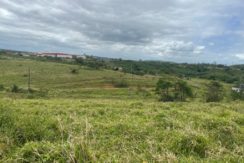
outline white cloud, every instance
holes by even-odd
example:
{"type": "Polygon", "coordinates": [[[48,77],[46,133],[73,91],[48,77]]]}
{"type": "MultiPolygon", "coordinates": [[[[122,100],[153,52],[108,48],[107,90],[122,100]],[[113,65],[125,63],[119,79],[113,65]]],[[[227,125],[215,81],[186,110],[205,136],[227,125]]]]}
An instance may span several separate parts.
{"type": "Polygon", "coordinates": [[[171,55],[178,56],[189,56],[194,54],[198,54],[202,53],[205,48],[204,46],[200,46],[196,45],[192,42],[180,41],[170,40],[172,41],[166,40],[154,40],[150,45],[145,47],[145,51],[150,53],[152,54],[156,54],[162,56],[167,56],[171,55]]]}
{"type": "Polygon", "coordinates": [[[0,18],[9,19],[11,19],[14,15],[10,12],[7,10],[3,8],[0,8],[0,18]]]}
{"type": "Polygon", "coordinates": [[[196,46],[194,50],[193,51],[194,54],[199,54],[203,53],[203,52],[205,48],[205,46],[196,46]]]}
{"type": "MultiPolygon", "coordinates": [[[[214,45],[208,43],[213,41],[209,38],[221,36],[227,33],[224,21],[230,19],[239,14],[234,7],[244,7],[242,0],[235,0],[231,1],[227,0],[205,0],[203,4],[202,1],[190,0],[172,0],[168,1],[162,0],[153,0],[149,1],[139,0],[74,0],[70,1],[64,0],[55,0],[51,1],[47,0],[38,1],[26,0],[0,0],[0,42],[3,42],[10,47],[20,46],[24,48],[30,46],[29,41],[31,40],[42,47],[50,48],[58,50],[64,47],[73,47],[74,51],[78,53],[84,50],[88,50],[92,53],[96,51],[96,55],[103,51],[107,51],[111,55],[108,57],[121,57],[123,54],[134,55],[136,59],[146,55],[151,56],[155,55],[163,58],[166,56],[180,56],[183,60],[185,56],[191,57],[195,57],[212,48],[216,48],[219,44],[214,41],[214,45]],[[4,41],[10,39],[14,41],[4,41]],[[201,41],[207,39],[207,42],[201,41]],[[206,49],[206,46],[211,47],[206,49]]],[[[227,35],[238,35],[236,31],[229,30],[227,35]]],[[[243,27],[237,30],[240,35],[244,33],[243,27]]],[[[36,46],[28,48],[35,50],[43,50],[36,46]]]]}
{"type": "Polygon", "coordinates": [[[235,57],[241,60],[244,60],[244,53],[238,53],[240,54],[235,54],[235,57]]]}

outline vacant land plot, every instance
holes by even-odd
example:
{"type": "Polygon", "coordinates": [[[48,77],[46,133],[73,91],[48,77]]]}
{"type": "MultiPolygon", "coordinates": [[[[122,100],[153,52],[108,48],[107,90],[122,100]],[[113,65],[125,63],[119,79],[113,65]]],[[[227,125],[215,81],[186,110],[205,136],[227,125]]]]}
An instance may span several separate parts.
{"type": "Polygon", "coordinates": [[[62,162],[68,161],[109,162],[140,162],[144,161],[153,162],[169,161],[172,162],[183,161],[187,162],[192,161],[198,161],[243,162],[244,150],[244,118],[243,113],[244,104],[238,103],[225,104],[181,103],[163,103],[138,100],[27,100],[6,100],[0,100],[0,126],[1,130],[0,145],[0,157],[3,162],[9,161],[30,162],[40,161],[41,162],[51,162],[55,161],[62,162]]]}

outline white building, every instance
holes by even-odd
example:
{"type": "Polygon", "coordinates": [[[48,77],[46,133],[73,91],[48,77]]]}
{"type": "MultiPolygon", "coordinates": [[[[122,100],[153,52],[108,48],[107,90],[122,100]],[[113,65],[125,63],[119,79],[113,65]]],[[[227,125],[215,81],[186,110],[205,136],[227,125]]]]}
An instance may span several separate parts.
{"type": "Polygon", "coordinates": [[[60,53],[41,53],[37,55],[40,57],[52,57],[57,58],[72,59],[73,57],[73,56],[68,54],[60,53]]]}
{"type": "Polygon", "coordinates": [[[234,91],[238,93],[239,93],[243,91],[244,91],[244,84],[240,84],[240,86],[238,87],[232,87],[232,91],[234,91]]]}

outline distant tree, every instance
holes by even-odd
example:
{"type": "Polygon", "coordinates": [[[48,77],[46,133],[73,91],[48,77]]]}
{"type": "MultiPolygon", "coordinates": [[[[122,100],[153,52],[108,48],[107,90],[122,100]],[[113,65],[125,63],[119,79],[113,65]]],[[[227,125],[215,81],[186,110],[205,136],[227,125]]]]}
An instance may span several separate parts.
{"type": "Polygon", "coordinates": [[[206,102],[218,102],[222,100],[224,96],[224,90],[223,85],[216,81],[214,81],[210,82],[207,86],[206,98],[206,102]]]}
{"type": "Polygon", "coordinates": [[[244,100],[244,93],[242,90],[241,92],[231,91],[231,96],[232,100],[244,100]]]}
{"type": "Polygon", "coordinates": [[[181,101],[185,101],[187,97],[193,97],[193,93],[191,87],[186,83],[188,82],[183,81],[179,81],[175,83],[175,99],[181,101]]]}
{"type": "Polygon", "coordinates": [[[11,88],[11,92],[16,93],[18,93],[20,90],[18,86],[14,84],[11,88]]]}
{"type": "Polygon", "coordinates": [[[122,79],[118,81],[113,81],[113,83],[114,87],[119,88],[125,88],[129,87],[129,85],[127,81],[123,79],[122,79]]]}
{"type": "Polygon", "coordinates": [[[83,65],[85,61],[84,60],[83,58],[75,58],[75,62],[81,65],[83,65]]]}
{"type": "Polygon", "coordinates": [[[232,100],[244,100],[244,91],[242,87],[241,88],[239,83],[238,85],[237,83],[236,87],[240,87],[240,88],[239,91],[232,90],[231,92],[231,96],[232,100]]]}
{"type": "Polygon", "coordinates": [[[72,68],[70,72],[73,74],[78,74],[78,69],[72,68]]]}
{"type": "Polygon", "coordinates": [[[5,89],[4,86],[5,85],[0,84],[0,91],[3,91],[5,89]]]}
{"type": "Polygon", "coordinates": [[[160,100],[163,101],[173,101],[173,97],[170,95],[169,91],[172,86],[173,86],[171,82],[165,81],[163,79],[159,79],[156,86],[156,93],[160,96],[160,100]]]}

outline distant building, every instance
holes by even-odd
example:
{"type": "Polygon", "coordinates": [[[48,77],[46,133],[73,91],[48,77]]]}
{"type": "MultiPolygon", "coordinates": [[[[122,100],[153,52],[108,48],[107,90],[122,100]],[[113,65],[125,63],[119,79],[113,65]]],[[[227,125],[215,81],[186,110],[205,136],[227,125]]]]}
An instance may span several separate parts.
{"type": "Polygon", "coordinates": [[[86,56],[84,55],[75,55],[71,54],[59,53],[40,53],[38,54],[37,55],[37,56],[42,57],[51,57],[56,58],[71,59],[75,59],[79,58],[86,59],[86,56]]]}
{"type": "Polygon", "coordinates": [[[238,87],[232,87],[232,91],[234,91],[238,93],[239,93],[243,91],[244,91],[244,84],[240,84],[240,86],[238,87]]]}
{"type": "Polygon", "coordinates": [[[41,53],[37,55],[40,57],[50,57],[57,58],[72,59],[73,57],[73,56],[69,54],[59,53],[41,53]]]}
{"type": "Polygon", "coordinates": [[[75,59],[86,59],[86,56],[84,55],[72,55],[72,58],[75,59]]]}
{"type": "Polygon", "coordinates": [[[114,67],[113,70],[116,71],[123,71],[123,68],[121,67],[114,67]]]}

